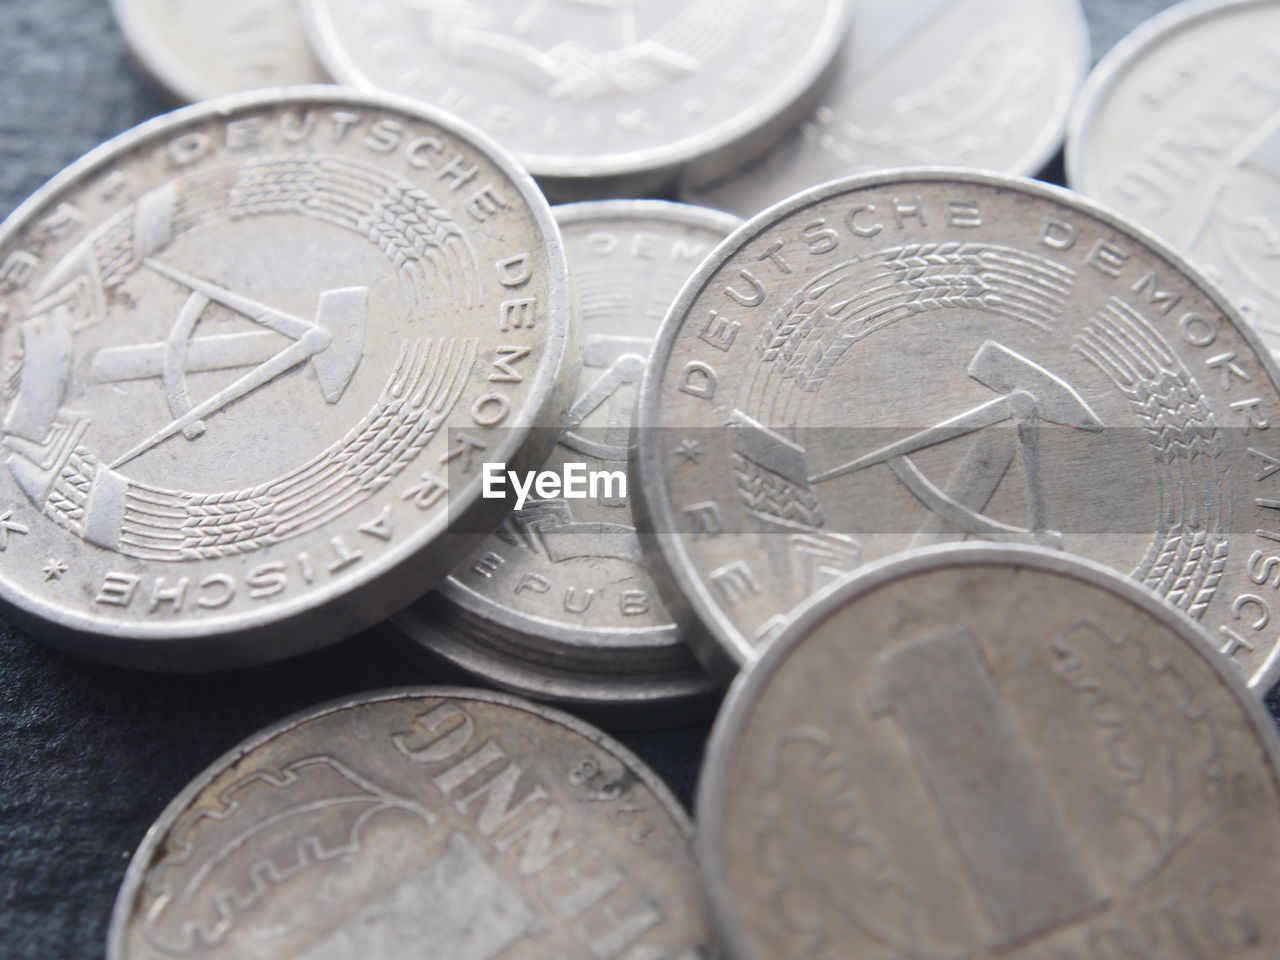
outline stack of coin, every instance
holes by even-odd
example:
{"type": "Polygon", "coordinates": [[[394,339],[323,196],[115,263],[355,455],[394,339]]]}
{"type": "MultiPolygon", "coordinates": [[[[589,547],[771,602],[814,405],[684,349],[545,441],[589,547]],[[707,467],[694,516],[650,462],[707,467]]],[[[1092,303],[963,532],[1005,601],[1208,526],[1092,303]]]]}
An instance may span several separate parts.
{"type": "MultiPolygon", "coordinates": [[[[540,501],[517,511],[435,592],[392,619],[391,628],[437,668],[441,659],[506,690],[568,704],[613,722],[671,724],[704,706],[716,687],[698,667],[651,580],[626,496],[580,501],[540,501]]],[[[579,391],[565,419],[559,445],[544,469],[562,470],[568,462],[585,463],[598,470],[627,465],[630,427],[639,382],[660,322],[688,275],[740,221],[717,211],[662,201],[598,201],[555,207],[581,303],[579,391]]]]}
{"type": "Polygon", "coordinates": [[[1279,0],[1188,0],[1140,27],[1086,78],[1089,28],[1078,0],[315,0],[208,4],[115,0],[114,12],[140,69],[183,107],[118,136],[57,175],[0,225],[0,601],[30,632],[81,657],[144,670],[199,673],[276,662],[357,635],[403,653],[406,681],[441,683],[350,695],[276,723],[219,758],[166,808],[133,857],[111,920],[108,958],[693,960],[699,958],[1194,960],[1280,957],[1280,741],[1257,701],[1280,676],[1280,440],[1280,331],[1279,0]],[[656,773],[592,722],[623,730],[707,720],[727,688],[698,787],[698,834],[656,773]],[[1072,191],[1035,180],[1064,143],[1072,191]]]}

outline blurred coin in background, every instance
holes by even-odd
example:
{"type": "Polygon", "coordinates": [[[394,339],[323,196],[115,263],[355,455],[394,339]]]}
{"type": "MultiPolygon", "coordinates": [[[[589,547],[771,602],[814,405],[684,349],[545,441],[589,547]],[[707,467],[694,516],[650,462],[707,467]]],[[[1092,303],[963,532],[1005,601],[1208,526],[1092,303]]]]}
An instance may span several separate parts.
{"type": "Polygon", "coordinates": [[[715,640],[701,645],[705,658],[727,665],[749,662],[808,597],[869,561],[915,546],[971,538],[1044,545],[1083,555],[1132,576],[1201,622],[1261,695],[1280,672],[1275,617],[1280,608],[1274,569],[1280,566],[1280,377],[1269,354],[1222,295],[1179,255],[1127,221],[1070,191],[1027,180],[969,171],[924,168],[848,178],[798,196],[749,222],[698,271],[673,306],[644,379],[637,416],[637,490],[646,524],[665,557],[671,606],[686,597],[715,640]]]}
{"type": "Polygon", "coordinates": [[[814,601],[731,691],[713,734],[698,796],[699,852],[726,947],[737,960],[814,956],[825,960],[1161,957],[1265,959],[1280,955],[1280,914],[1273,908],[1280,877],[1280,749],[1272,723],[1190,619],[1106,569],[1039,548],[986,545],[924,550],[884,563],[814,601]]]}
{"type": "MultiPolygon", "coordinates": [[[[671,725],[688,719],[688,710],[706,702],[715,688],[684,645],[653,584],[633,525],[631,491],[616,485],[584,499],[536,499],[516,513],[435,592],[392,619],[391,629],[424,654],[440,657],[500,687],[540,699],[563,702],[616,724],[671,725]]],[[[626,473],[630,428],[638,384],[661,320],[690,273],[741,222],[730,215],[678,203],[628,200],[572,204],[553,208],[562,232],[582,312],[579,390],[560,442],[544,469],[563,475],[566,462],[582,465],[586,471],[626,473]]]]}
{"type": "Polygon", "coordinates": [[[1116,46],[1092,73],[1074,115],[1067,150],[1067,174],[1076,189],[1129,216],[1171,242],[1224,287],[1273,352],[1280,349],[1280,1],[1262,0],[1230,2],[1191,0],[1153,18],[1116,46]]]}
{"type": "Polygon", "coordinates": [[[194,102],[255,88],[326,82],[329,78],[313,55],[293,0],[112,0],[113,9],[134,60],[147,77],[177,102],[194,102]]]}
{"type": "Polygon", "coordinates": [[[530,177],[489,140],[451,116],[418,104],[327,85],[238,94],[159,117],[105,144],[47,184],[0,227],[0,406],[4,467],[0,471],[0,597],[31,631],[79,655],[144,669],[203,670],[262,663],[318,647],[373,625],[446,576],[503,517],[506,504],[481,498],[481,462],[542,461],[556,434],[531,427],[562,418],[560,370],[573,319],[567,267],[551,211],[530,177]]]}
{"type": "Polygon", "coordinates": [[[846,0],[349,0],[303,0],[303,10],[318,56],[337,80],[362,87],[405,94],[448,109],[480,126],[512,151],[557,199],[646,194],[670,187],[678,176],[696,183],[724,175],[774,143],[812,107],[846,29],[846,0]]]}
{"type": "Polygon", "coordinates": [[[499,694],[455,688],[414,688],[363,695],[317,708],[258,733],[209,767],[166,809],[135,854],[117,899],[106,953],[111,960],[149,960],[194,955],[211,960],[352,960],[459,960],[674,957],[703,960],[713,955],[711,924],[691,846],[692,830],[685,813],[655,775],[622,745],[570,716],[499,694]]]}
{"type": "Polygon", "coordinates": [[[821,104],[796,131],[755,162],[724,180],[683,194],[685,199],[749,216],[801,190],[835,178],[892,167],[930,165],[973,167],[1029,176],[1037,174],[1059,148],[1071,105],[1089,64],[1088,32],[1078,0],[862,0],[856,6],[850,36],[838,58],[838,71],[821,104]]]}

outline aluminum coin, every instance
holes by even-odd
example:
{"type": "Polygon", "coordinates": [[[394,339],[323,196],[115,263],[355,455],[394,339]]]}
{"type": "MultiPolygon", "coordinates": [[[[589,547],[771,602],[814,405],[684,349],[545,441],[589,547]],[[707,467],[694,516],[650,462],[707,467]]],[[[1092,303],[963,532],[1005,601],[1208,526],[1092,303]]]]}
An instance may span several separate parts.
{"type": "Polygon", "coordinates": [[[584,372],[560,442],[543,470],[567,479],[569,463],[581,474],[582,496],[536,497],[510,517],[437,591],[392,619],[393,630],[429,656],[437,656],[507,690],[541,699],[565,702],[620,723],[674,723],[686,718],[686,709],[705,703],[715,688],[688,651],[653,587],[633,524],[626,480],[629,434],[639,380],[662,317],[693,270],[741,221],[716,211],[661,201],[599,201],[554,207],[581,304],[580,361],[584,372]],[[604,477],[612,486],[590,489],[591,477],[604,477]]]}
{"type": "Polygon", "coordinates": [[[1070,108],[1088,67],[1090,42],[1078,0],[862,0],[856,5],[850,38],[839,57],[839,71],[821,103],[799,130],[752,164],[720,182],[685,193],[686,199],[748,216],[815,184],[857,173],[914,165],[942,165],[980,168],[1028,176],[1037,173],[1060,147],[1070,108]]]}
{"type": "Polygon", "coordinates": [[[357,86],[406,94],[454,111],[494,135],[558,196],[572,199],[651,192],[669,185],[678,174],[695,183],[722,176],[773,144],[812,108],[844,34],[847,12],[844,0],[311,0],[303,0],[304,15],[319,56],[335,78],[357,86]]]}
{"type": "Polygon", "coordinates": [[[1274,362],[1220,294],[1179,256],[1136,227],[1063,189],[994,174],[934,169],[897,171],[826,184],[757,216],[716,251],[681,293],[660,333],[638,407],[637,493],[672,579],[718,642],[704,651],[736,664],[751,660],[792,611],[826,583],[886,554],[926,543],[970,537],[1047,545],[1082,554],[1133,576],[1203,623],[1253,684],[1265,691],[1279,669],[1275,617],[1280,548],[1280,394],[1274,362]]]}
{"type": "Polygon", "coordinates": [[[1150,20],[1112,50],[1091,75],[1073,118],[1067,149],[1067,175],[1073,187],[1143,224],[1176,246],[1225,289],[1274,353],[1280,349],[1280,285],[1275,266],[1280,255],[1280,38],[1280,2],[1265,0],[1230,2],[1194,0],[1180,4],[1150,20]]]}
{"type": "Polygon", "coordinates": [[[0,598],[35,632],[80,655],[144,668],[198,670],[267,661],[319,646],[377,622],[417,597],[465,557],[476,539],[459,533],[499,524],[506,505],[481,498],[481,461],[544,457],[550,445],[530,425],[559,422],[562,401],[555,387],[572,319],[567,268],[551,211],[529,177],[476,130],[412,102],[317,85],[277,89],[205,103],[151,121],[99,148],[50,182],[0,227],[0,440],[6,455],[0,477],[0,598]]]}
{"type": "Polygon", "coordinates": [[[136,63],[152,81],[177,102],[194,102],[257,88],[326,82],[329,78],[313,55],[293,0],[112,0],[113,11],[136,63]]]}
{"type": "Polygon", "coordinates": [[[1128,956],[1268,960],[1280,954],[1280,914],[1273,908],[1280,877],[1280,750],[1273,724],[1191,620],[1107,569],[1036,547],[936,547],[880,564],[812,604],[733,690],[715,729],[698,797],[699,850],[726,945],[737,960],[806,956],[850,960],[908,957],[924,960],[1101,960],[1128,956]]]}
{"type": "Polygon", "coordinates": [[[207,769],[167,808],[134,855],[114,910],[108,945],[109,960],[159,960],[181,956],[215,960],[504,960],[627,960],[710,957],[712,936],[686,815],[658,778],[620,744],[570,716],[500,694],[456,688],[414,688],[360,696],[293,717],[245,741],[207,769]]]}

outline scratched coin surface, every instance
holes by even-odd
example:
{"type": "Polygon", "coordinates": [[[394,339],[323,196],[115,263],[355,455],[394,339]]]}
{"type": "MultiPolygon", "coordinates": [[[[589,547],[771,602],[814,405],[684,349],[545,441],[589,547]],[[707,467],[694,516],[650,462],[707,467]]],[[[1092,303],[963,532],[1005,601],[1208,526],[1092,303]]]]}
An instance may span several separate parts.
{"type": "Polygon", "coordinates": [[[1280,1],[1210,2],[1195,1],[1178,5],[1144,24],[1111,52],[1093,72],[1074,114],[1067,150],[1067,171],[1071,186],[1148,227],[1180,249],[1225,289],[1273,352],[1280,350],[1280,99],[1280,1]]]}
{"type": "Polygon", "coordinates": [[[480,499],[480,462],[546,455],[528,449],[532,422],[560,422],[555,381],[570,321],[567,269],[551,212],[527,175],[473,129],[412,103],[316,85],[233,97],[170,114],[122,135],[66,170],[18,210],[0,231],[0,441],[6,455],[0,477],[0,596],[32,630],[78,654],[146,668],[203,669],[264,661],[320,645],[374,623],[409,602],[458,563],[474,542],[458,532],[501,521],[502,502],[480,499]]]}
{"type": "Polygon", "coordinates": [[[637,494],[671,573],[667,589],[678,588],[718,642],[703,649],[738,664],[752,660],[790,612],[825,584],[889,553],[930,542],[970,538],[1036,543],[1084,555],[1134,577],[1201,622],[1252,683],[1264,689],[1276,672],[1277,569],[1280,562],[1280,401],[1273,361],[1219,293],[1179,256],[1143,232],[1069,191],[1017,178],[954,170],[906,170],[834,182],[759,215],[708,260],[684,289],[662,329],[642,385],[638,414],[637,494]]]}
{"type": "Polygon", "coordinates": [[[1280,745],[1270,720],[1191,620],[1107,569],[1040,548],[987,545],[930,548],[884,563],[815,601],[732,691],[713,734],[698,796],[699,852],[726,947],[737,960],[810,957],[826,960],[989,960],[1149,957],[1268,960],[1280,954],[1280,918],[1273,903],[1280,872],[1280,745]]]}
{"type": "Polygon", "coordinates": [[[846,0],[303,0],[304,15],[319,56],[333,75],[345,83],[406,94],[449,109],[491,133],[536,175],[590,191],[592,181],[614,182],[593,191],[656,188],[677,173],[697,181],[723,175],[782,136],[809,108],[844,36],[846,0]]]}
{"type": "MultiPolygon", "coordinates": [[[[535,499],[517,511],[436,592],[394,618],[393,626],[415,644],[505,688],[528,695],[602,706],[637,715],[646,707],[663,721],[679,718],[672,708],[684,701],[704,699],[713,688],[681,640],[652,583],[633,525],[630,494],[617,487],[582,499],[535,499]]],[[[562,438],[544,469],[563,475],[567,463],[582,464],[586,471],[626,472],[630,428],[639,380],[661,320],[692,271],[741,222],[717,211],[660,201],[603,201],[554,207],[581,304],[580,359],[583,370],[562,438]]]]}
{"type": "Polygon", "coordinates": [[[325,82],[329,78],[313,55],[294,2],[287,0],[112,0],[114,14],[138,66],[176,101],[194,102],[254,88],[325,82]]]}
{"type": "Polygon", "coordinates": [[[855,7],[852,27],[831,86],[803,125],[755,162],[720,182],[685,193],[687,199],[748,216],[813,185],[853,174],[903,166],[942,165],[980,168],[1030,176],[1038,172],[1060,147],[1072,103],[1089,67],[1088,33],[1079,0],[860,0],[855,7]]]}
{"type": "Polygon", "coordinates": [[[457,688],[427,687],[375,693],[327,705],[258,733],[213,764],[169,805],[136,852],[118,897],[109,936],[108,960],[183,958],[251,960],[697,960],[713,956],[712,933],[686,815],[658,778],[623,746],[573,717],[501,694],[457,688]]]}

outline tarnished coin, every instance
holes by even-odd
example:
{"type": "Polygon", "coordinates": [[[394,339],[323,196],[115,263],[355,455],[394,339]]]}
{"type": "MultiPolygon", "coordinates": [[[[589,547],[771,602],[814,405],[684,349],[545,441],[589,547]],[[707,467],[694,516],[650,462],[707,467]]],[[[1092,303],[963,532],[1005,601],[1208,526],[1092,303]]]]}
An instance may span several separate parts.
{"type": "Polygon", "coordinates": [[[715,184],[685,193],[688,199],[749,216],[804,189],[835,178],[894,167],[937,164],[979,168],[1029,176],[1038,172],[1060,146],[1071,105],[1088,67],[1090,43],[1078,0],[862,0],[856,4],[850,37],[839,57],[839,69],[822,101],[801,128],[748,167],[715,184]]]}
{"type": "Polygon", "coordinates": [[[1065,190],[1015,178],[953,170],[906,170],[830,183],[756,217],[708,260],[682,292],[662,330],[640,392],[637,492],[675,582],[720,643],[706,652],[740,663],[751,660],[792,611],[826,583],[891,552],[940,540],[974,538],[1042,544],[1084,555],[1133,576],[1203,623],[1252,684],[1266,688],[1277,671],[1277,576],[1280,560],[1280,402],[1274,363],[1223,298],[1177,255],[1137,228],[1065,190]]]}
{"type": "Polygon", "coordinates": [[[108,960],[161,960],[178,957],[237,960],[693,960],[712,956],[712,933],[685,813],[656,776],[620,744],[572,717],[500,694],[456,688],[409,688],[336,702],[281,723],[247,740],[208,768],[166,809],[133,858],[116,903],[107,950],[108,960]]]}
{"type": "Polygon", "coordinates": [[[487,139],[443,113],[335,87],[297,87],[228,98],[160,117],[112,141],[60,174],[0,228],[0,445],[0,596],[31,629],[80,655],[141,667],[196,670],[261,662],[315,647],[378,621],[414,599],[467,555],[475,541],[459,532],[501,522],[503,502],[481,498],[481,462],[545,456],[550,443],[529,428],[562,416],[555,385],[571,321],[566,265],[556,225],[534,182],[487,139]]]}
{"type": "Polygon", "coordinates": [[[563,436],[543,469],[564,477],[569,463],[582,473],[584,497],[534,498],[518,511],[433,594],[392,619],[392,627],[415,645],[504,688],[527,695],[610,711],[632,722],[671,722],[681,717],[680,705],[706,699],[713,687],[682,642],[653,585],[633,525],[629,491],[615,484],[592,495],[587,479],[592,473],[626,477],[630,427],[639,381],[660,322],[688,276],[740,221],[717,211],[658,201],[602,201],[555,207],[582,307],[581,362],[584,370],[563,436]]]}
{"type": "Polygon", "coordinates": [[[406,94],[449,109],[493,135],[559,195],[602,196],[667,187],[678,172],[693,183],[724,175],[776,141],[811,108],[845,31],[847,0],[303,0],[303,8],[318,55],[334,76],[352,85],[406,94]]]}
{"type": "Polygon", "coordinates": [[[179,102],[193,102],[256,88],[324,82],[329,78],[311,52],[294,0],[111,0],[115,17],[128,43],[133,59],[149,78],[179,102]]]}
{"type": "Polygon", "coordinates": [[[824,960],[995,960],[1118,960],[1122,957],[1270,960],[1280,954],[1280,917],[1274,906],[1280,875],[1280,744],[1269,720],[1193,623],[1151,595],[1103,568],[1036,547],[936,547],[881,564],[812,604],[732,691],[713,735],[698,795],[699,851],[717,918],[735,960],[818,957],[824,960]]]}
{"type": "Polygon", "coordinates": [[[1171,242],[1221,284],[1273,352],[1280,351],[1280,97],[1280,4],[1277,0],[1197,1],[1179,4],[1146,23],[1115,48],[1093,71],[1073,117],[1067,148],[1067,172],[1071,186],[1140,222],[1171,242]]]}

